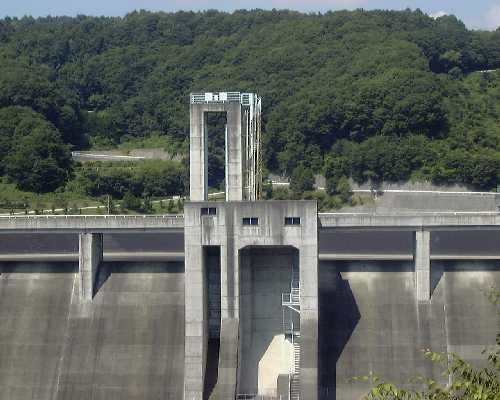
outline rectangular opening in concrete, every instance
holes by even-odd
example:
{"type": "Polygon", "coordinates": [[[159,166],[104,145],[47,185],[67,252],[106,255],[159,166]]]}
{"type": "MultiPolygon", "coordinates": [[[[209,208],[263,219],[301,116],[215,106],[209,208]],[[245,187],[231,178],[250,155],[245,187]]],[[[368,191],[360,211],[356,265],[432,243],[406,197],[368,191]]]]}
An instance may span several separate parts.
{"type": "MultiPolygon", "coordinates": [[[[292,340],[286,333],[290,323],[284,313],[282,302],[283,296],[290,295],[295,268],[295,272],[298,285],[298,251],[291,247],[269,247],[251,247],[241,250],[239,255],[240,263],[240,345],[239,368],[239,382],[238,393],[245,394],[257,394],[263,396],[278,396],[278,377],[293,373],[294,363],[294,350],[292,340]]],[[[298,312],[295,318],[295,329],[300,330],[298,312]]]]}
{"type": "Polygon", "coordinates": [[[205,398],[208,399],[214,388],[218,378],[218,369],[220,341],[221,315],[221,255],[219,246],[204,246],[203,251],[204,269],[206,285],[207,310],[208,336],[207,354],[205,380],[205,398]]]}
{"type": "Polygon", "coordinates": [[[208,151],[207,157],[208,167],[208,187],[219,192],[225,192],[226,187],[225,178],[225,171],[226,157],[225,152],[226,146],[227,112],[205,112],[204,115],[206,125],[206,136],[208,143],[207,147],[208,151]]]}

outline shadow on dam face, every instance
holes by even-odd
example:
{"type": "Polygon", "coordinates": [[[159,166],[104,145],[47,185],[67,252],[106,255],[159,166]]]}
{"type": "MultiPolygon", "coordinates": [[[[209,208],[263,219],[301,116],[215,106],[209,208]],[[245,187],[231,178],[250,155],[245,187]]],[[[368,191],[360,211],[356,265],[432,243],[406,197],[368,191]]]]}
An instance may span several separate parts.
{"type": "Polygon", "coordinates": [[[489,260],[473,261],[475,260],[457,262],[452,260],[437,260],[431,262],[431,295],[433,295],[438,287],[445,273],[462,272],[464,273],[477,271],[478,273],[490,271],[493,272],[500,270],[500,261],[496,260],[489,260]]]}
{"type": "Polygon", "coordinates": [[[400,262],[337,261],[320,263],[320,294],[319,367],[320,399],[356,400],[363,397],[372,386],[369,382],[352,382],[354,376],[365,376],[372,372],[383,379],[409,389],[423,389],[410,380],[418,376],[434,379],[441,384],[447,384],[447,377],[443,375],[443,366],[427,360],[422,353],[423,348],[439,352],[454,352],[480,368],[485,362],[485,357],[481,353],[485,347],[495,345],[495,338],[499,328],[497,309],[487,299],[485,292],[493,286],[500,287],[500,265],[498,261],[431,261],[434,291],[430,302],[418,303],[415,297],[414,271],[412,262],[400,262]]]}
{"type": "Polygon", "coordinates": [[[336,364],[356,327],[361,317],[356,301],[348,280],[343,279],[339,268],[322,268],[320,272],[319,303],[319,313],[320,317],[319,324],[318,351],[320,355],[319,360],[319,399],[336,399],[336,364]]]}

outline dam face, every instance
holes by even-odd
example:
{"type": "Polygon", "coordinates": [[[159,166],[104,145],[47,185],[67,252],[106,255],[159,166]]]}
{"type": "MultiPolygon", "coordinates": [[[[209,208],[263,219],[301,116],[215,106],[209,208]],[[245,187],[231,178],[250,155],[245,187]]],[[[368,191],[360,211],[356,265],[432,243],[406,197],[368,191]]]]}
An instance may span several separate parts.
{"type": "MultiPolygon", "coordinates": [[[[103,263],[98,274],[98,290],[91,304],[82,304],[77,297],[77,265],[73,263],[23,263],[0,263],[0,398],[17,400],[34,399],[48,400],[99,399],[181,399],[183,394],[184,332],[184,273],[182,263],[103,263]]],[[[359,399],[369,388],[368,384],[350,382],[349,378],[372,373],[409,388],[408,380],[418,374],[443,381],[442,368],[424,359],[421,349],[454,352],[481,367],[485,362],[481,349],[494,344],[500,323],[494,307],[482,293],[493,286],[500,286],[499,261],[432,261],[434,286],[432,301],[425,305],[415,301],[413,267],[410,262],[386,261],[334,261],[320,263],[319,322],[319,399],[359,399]]],[[[255,250],[253,257],[254,274],[250,281],[254,288],[247,304],[242,307],[242,318],[250,323],[243,336],[241,379],[245,392],[254,391],[264,376],[277,372],[287,350],[281,336],[280,291],[287,289],[289,251],[273,254],[255,250]]]]}
{"type": "Polygon", "coordinates": [[[91,303],[81,303],[78,294],[77,264],[2,263],[0,267],[0,297],[2,301],[0,312],[0,398],[17,400],[34,399],[46,400],[61,399],[181,399],[183,389],[184,335],[184,277],[182,264],[162,263],[103,263],[97,276],[99,289],[91,303]]]}
{"type": "Polygon", "coordinates": [[[484,293],[494,286],[500,287],[500,265],[498,261],[488,262],[453,261],[433,262],[434,291],[431,302],[422,304],[415,301],[415,290],[412,264],[403,262],[383,262],[348,261],[344,262],[322,262],[320,266],[320,335],[319,339],[320,399],[359,399],[372,387],[368,383],[352,382],[352,377],[372,374],[407,388],[418,388],[409,381],[417,376],[432,378],[446,385],[448,379],[443,376],[444,366],[433,363],[423,357],[422,350],[429,349],[439,352],[455,352],[477,366],[484,366],[485,360],[480,351],[494,344],[500,325],[496,307],[489,302],[484,293]]]}

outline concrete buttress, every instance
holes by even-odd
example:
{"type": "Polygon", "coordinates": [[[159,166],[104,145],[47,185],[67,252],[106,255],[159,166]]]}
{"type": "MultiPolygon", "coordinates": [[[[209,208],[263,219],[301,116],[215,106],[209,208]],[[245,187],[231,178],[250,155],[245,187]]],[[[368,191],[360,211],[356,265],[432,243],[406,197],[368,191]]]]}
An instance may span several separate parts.
{"type": "Polygon", "coordinates": [[[414,253],[415,273],[416,295],[418,302],[428,302],[431,298],[431,280],[430,247],[430,231],[422,230],[415,231],[415,249],[414,253]]]}
{"type": "Polygon", "coordinates": [[[103,258],[103,235],[100,233],[81,233],[79,236],[79,269],[80,297],[82,301],[92,301],[94,293],[94,287],[99,266],[103,258]]]}

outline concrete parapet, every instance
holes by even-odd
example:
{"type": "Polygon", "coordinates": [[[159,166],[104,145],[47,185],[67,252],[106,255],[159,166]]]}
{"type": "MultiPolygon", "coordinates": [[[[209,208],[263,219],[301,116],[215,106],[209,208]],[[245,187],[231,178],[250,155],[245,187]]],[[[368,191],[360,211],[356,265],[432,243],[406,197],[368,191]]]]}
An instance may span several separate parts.
{"type": "Polygon", "coordinates": [[[0,216],[0,232],[50,232],[54,231],[82,233],[87,231],[102,232],[116,232],[149,231],[166,231],[171,232],[177,230],[182,231],[184,227],[184,215],[69,215],[40,215],[38,216],[0,216]]]}
{"type": "Polygon", "coordinates": [[[103,235],[100,233],[83,233],[79,235],[79,270],[80,298],[84,301],[92,301],[94,294],[94,288],[99,265],[103,258],[103,235]]]}
{"type": "Polygon", "coordinates": [[[322,213],[318,214],[320,228],[402,228],[413,229],[423,227],[437,229],[452,229],[456,228],[463,229],[468,227],[473,228],[478,226],[489,227],[489,229],[500,229],[500,212],[411,212],[409,213],[398,213],[385,215],[369,213],[322,213]]]}

